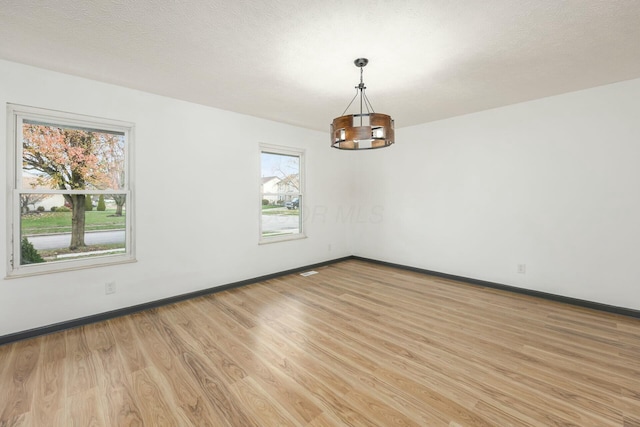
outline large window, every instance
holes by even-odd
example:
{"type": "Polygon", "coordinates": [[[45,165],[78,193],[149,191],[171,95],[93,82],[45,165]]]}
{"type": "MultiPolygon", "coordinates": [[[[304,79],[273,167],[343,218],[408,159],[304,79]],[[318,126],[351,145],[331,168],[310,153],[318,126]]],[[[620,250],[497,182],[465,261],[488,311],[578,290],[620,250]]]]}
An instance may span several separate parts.
{"type": "Polygon", "coordinates": [[[133,260],[132,205],[131,147],[133,124],[17,105],[8,105],[9,152],[8,161],[8,181],[11,185],[8,207],[9,233],[9,276],[45,273],[73,268],[81,268],[133,260]]]}
{"type": "Polygon", "coordinates": [[[303,228],[304,151],[275,146],[261,145],[260,158],[260,170],[261,174],[260,189],[260,242],[265,243],[300,238],[304,237],[303,228]]]}

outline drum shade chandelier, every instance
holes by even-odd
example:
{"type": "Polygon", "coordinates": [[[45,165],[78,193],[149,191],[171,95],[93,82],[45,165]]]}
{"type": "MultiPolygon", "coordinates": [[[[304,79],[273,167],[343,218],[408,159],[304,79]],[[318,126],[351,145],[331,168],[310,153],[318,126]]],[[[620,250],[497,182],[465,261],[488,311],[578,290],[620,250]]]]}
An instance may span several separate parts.
{"type": "Polygon", "coordinates": [[[358,58],[353,63],[360,68],[360,85],[355,86],[356,94],[340,117],[335,118],[330,126],[331,138],[331,147],[348,150],[356,150],[382,148],[389,146],[395,142],[394,135],[394,120],[388,115],[374,112],[370,102],[365,93],[366,87],[363,82],[363,68],[369,63],[367,58],[358,58]],[[344,115],[358,96],[360,96],[360,113],[344,115]],[[362,111],[366,108],[366,113],[362,111]]]}

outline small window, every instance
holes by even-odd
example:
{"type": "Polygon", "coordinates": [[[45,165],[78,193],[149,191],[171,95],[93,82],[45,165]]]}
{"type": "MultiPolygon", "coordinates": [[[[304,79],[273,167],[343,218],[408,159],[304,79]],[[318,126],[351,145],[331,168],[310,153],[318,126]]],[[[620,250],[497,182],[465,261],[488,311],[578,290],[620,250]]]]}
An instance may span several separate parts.
{"type": "Polygon", "coordinates": [[[130,166],[133,124],[29,107],[9,105],[9,148],[8,165],[9,181],[12,185],[8,218],[11,231],[9,238],[9,276],[37,274],[133,260],[132,203],[130,166]]]}
{"type": "Polygon", "coordinates": [[[301,238],[305,237],[303,233],[304,161],[304,151],[281,147],[265,145],[261,145],[260,158],[260,243],[266,243],[301,238]]]}

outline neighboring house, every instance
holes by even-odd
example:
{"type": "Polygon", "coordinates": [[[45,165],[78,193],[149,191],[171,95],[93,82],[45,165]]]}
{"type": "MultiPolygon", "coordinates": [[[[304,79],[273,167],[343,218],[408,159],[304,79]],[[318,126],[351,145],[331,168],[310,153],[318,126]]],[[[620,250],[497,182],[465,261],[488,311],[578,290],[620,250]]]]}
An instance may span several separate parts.
{"type": "MultiPolygon", "coordinates": [[[[48,212],[53,207],[63,206],[65,202],[64,197],[59,194],[54,195],[35,194],[31,195],[23,195],[21,201],[22,211],[34,211],[41,206],[48,212]]],[[[42,189],[49,189],[49,187],[39,185],[38,180],[36,176],[23,176],[22,180],[23,184],[23,188],[42,189]]]]}
{"type": "Polygon", "coordinates": [[[31,212],[32,211],[37,210],[38,207],[42,206],[45,211],[50,211],[52,207],[59,207],[64,205],[65,201],[63,196],[59,194],[49,195],[34,203],[28,203],[27,206],[31,212]]]}
{"type": "Polygon", "coordinates": [[[281,179],[281,178],[274,176],[262,177],[262,186],[261,191],[264,199],[268,200],[272,204],[283,203],[291,200],[299,194],[299,174],[293,174],[281,179]],[[293,193],[291,194],[282,194],[284,193],[293,193]]]}
{"type": "Polygon", "coordinates": [[[299,189],[299,174],[292,174],[278,181],[277,186],[277,193],[292,193],[294,194],[281,195],[279,200],[287,201],[291,201],[293,198],[298,197],[299,189]]]}
{"type": "Polygon", "coordinates": [[[268,200],[270,204],[274,204],[278,201],[278,197],[275,193],[279,192],[278,191],[278,186],[279,178],[276,176],[270,176],[266,177],[262,177],[261,192],[263,195],[263,199],[268,200]]]}

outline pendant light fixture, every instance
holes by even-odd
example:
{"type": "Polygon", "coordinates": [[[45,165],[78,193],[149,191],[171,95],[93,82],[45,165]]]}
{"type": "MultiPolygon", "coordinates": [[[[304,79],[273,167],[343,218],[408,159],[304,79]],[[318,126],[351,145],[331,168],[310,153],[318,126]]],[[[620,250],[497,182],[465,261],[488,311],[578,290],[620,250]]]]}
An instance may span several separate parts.
{"type": "Polygon", "coordinates": [[[356,89],[356,94],[340,117],[334,119],[330,127],[331,135],[331,146],[338,149],[353,150],[380,148],[386,147],[394,143],[394,120],[387,114],[375,113],[365,93],[366,88],[363,81],[363,68],[369,63],[367,58],[358,58],[353,63],[360,68],[360,82],[356,89]],[[360,114],[345,114],[359,94],[360,98],[360,114]],[[366,114],[362,109],[366,108],[366,114]]]}

